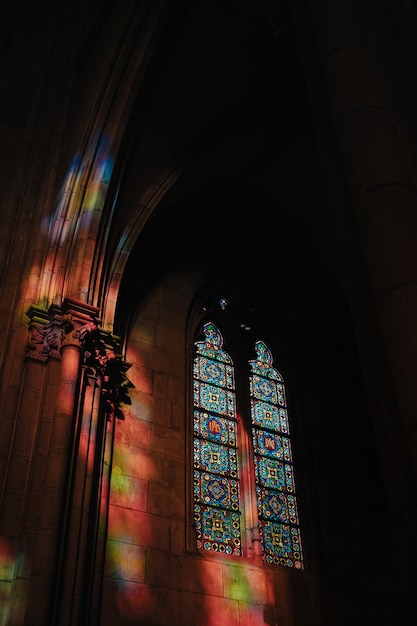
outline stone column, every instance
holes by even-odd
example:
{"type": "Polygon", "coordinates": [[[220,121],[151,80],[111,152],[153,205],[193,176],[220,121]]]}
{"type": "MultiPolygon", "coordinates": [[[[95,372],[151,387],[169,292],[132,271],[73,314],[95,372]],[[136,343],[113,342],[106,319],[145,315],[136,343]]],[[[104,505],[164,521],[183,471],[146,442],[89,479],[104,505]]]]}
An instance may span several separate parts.
{"type": "Polygon", "coordinates": [[[334,133],[345,173],[361,254],[361,261],[366,271],[378,318],[401,422],[398,426],[404,433],[405,453],[417,484],[417,324],[417,192],[409,176],[407,164],[391,112],[385,100],[374,63],[361,28],[358,10],[352,3],[343,1],[335,3],[311,2],[317,44],[334,133]]]}
{"type": "Polygon", "coordinates": [[[89,551],[88,536],[91,509],[94,508],[93,478],[96,461],[97,435],[98,424],[100,417],[100,386],[98,378],[94,373],[83,368],[80,387],[80,404],[75,421],[76,425],[74,440],[74,456],[70,481],[68,505],[65,517],[65,526],[62,533],[60,562],[61,566],[57,576],[53,601],[54,605],[54,623],[71,626],[74,622],[79,624],[80,598],[83,591],[83,578],[86,555],[89,551]]]}
{"type": "Polygon", "coordinates": [[[125,375],[126,365],[118,355],[119,338],[99,329],[96,324],[86,323],[77,334],[82,347],[81,374],[77,405],[74,409],[74,431],[70,441],[72,449],[66,485],[66,496],[63,501],[62,520],[52,596],[50,621],[63,626],[81,625],[91,624],[91,615],[98,615],[107,526],[108,493],[113,449],[113,436],[116,418],[123,418],[120,402],[129,401],[125,391],[131,384],[125,375]]]}
{"type": "Polygon", "coordinates": [[[102,595],[103,575],[105,566],[106,544],[109,509],[111,472],[113,456],[113,451],[115,428],[116,422],[114,418],[107,421],[105,426],[106,430],[104,434],[103,461],[101,469],[100,491],[98,495],[98,516],[96,529],[96,539],[94,560],[91,564],[88,604],[86,608],[86,623],[98,624],[99,622],[102,595]]]}
{"type": "Polygon", "coordinates": [[[81,369],[81,352],[80,331],[85,327],[94,323],[98,310],[94,307],[67,300],[62,307],[64,337],[61,346],[61,371],[57,390],[42,500],[39,505],[39,519],[25,620],[25,624],[36,625],[44,625],[48,623],[53,583],[59,561],[61,530],[64,522],[63,513],[66,509],[66,501],[68,497],[67,488],[73,457],[76,406],[78,399],[81,369]]]}

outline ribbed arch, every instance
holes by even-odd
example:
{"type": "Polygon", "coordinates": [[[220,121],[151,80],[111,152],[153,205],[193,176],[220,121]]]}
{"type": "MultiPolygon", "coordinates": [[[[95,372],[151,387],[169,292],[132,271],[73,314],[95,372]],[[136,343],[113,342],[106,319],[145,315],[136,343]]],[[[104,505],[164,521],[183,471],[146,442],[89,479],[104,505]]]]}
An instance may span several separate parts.
{"type": "MultiPolygon", "coordinates": [[[[65,151],[59,157],[66,168],[59,180],[53,181],[53,187],[57,189],[55,197],[51,198],[51,212],[42,225],[42,238],[32,271],[36,282],[36,291],[33,295],[38,304],[47,307],[52,303],[60,305],[64,298],[70,298],[100,307],[104,326],[111,327],[114,321],[114,310],[123,269],[132,245],[127,250],[126,241],[132,230],[132,221],[122,226],[116,222],[127,212],[125,208],[120,210],[117,203],[118,190],[123,183],[123,173],[130,155],[125,146],[130,143],[132,119],[137,115],[136,108],[145,69],[151,61],[152,48],[158,43],[171,10],[167,3],[148,0],[138,6],[133,4],[129,9],[120,11],[113,7],[107,23],[94,41],[94,54],[101,60],[97,71],[91,76],[88,54],[81,54],[77,60],[77,73],[72,77],[74,91],[82,90],[82,96],[77,98],[77,107],[72,134],[65,140],[65,151]],[[110,241],[110,231],[119,232],[119,243],[110,241]],[[107,26],[112,30],[111,44],[104,34],[107,26]],[[122,257],[123,263],[115,267],[114,257],[122,257]],[[140,36],[144,30],[148,37],[140,36]]],[[[132,238],[138,237],[137,228],[132,238]]]]}

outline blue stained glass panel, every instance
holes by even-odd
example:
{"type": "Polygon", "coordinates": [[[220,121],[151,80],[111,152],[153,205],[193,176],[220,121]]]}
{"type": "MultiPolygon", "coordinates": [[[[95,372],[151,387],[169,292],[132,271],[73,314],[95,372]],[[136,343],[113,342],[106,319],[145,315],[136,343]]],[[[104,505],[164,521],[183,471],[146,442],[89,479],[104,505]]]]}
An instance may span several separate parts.
{"type": "Polygon", "coordinates": [[[300,536],[299,529],[290,525],[267,521],[261,521],[261,537],[264,554],[267,562],[278,564],[299,569],[303,568],[300,536]]]}
{"type": "Polygon", "coordinates": [[[196,499],[207,506],[213,506],[231,509],[237,511],[239,507],[239,488],[237,480],[204,472],[195,471],[194,476],[194,495],[196,499]]]}
{"type": "Polygon", "coordinates": [[[280,430],[280,416],[278,407],[267,403],[252,399],[252,405],[251,409],[252,417],[252,423],[259,426],[273,430],[280,430]]]}
{"type": "Polygon", "coordinates": [[[258,510],[260,515],[264,518],[279,521],[284,523],[289,521],[289,514],[287,500],[285,493],[266,489],[262,489],[258,487],[258,510]]]}
{"type": "Polygon", "coordinates": [[[289,434],[288,414],[286,408],[278,408],[278,406],[258,401],[259,400],[252,399],[252,405],[251,409],[252,415],[252,422],[253,424],[267,429],[279,431],[286,434],[289,434]]]}
{"type": "Polygon", "coordinates": [[[201,470],[220,474],[223,476],[227,475],[237,478],[237,460],[235,450],[231,449],[226,446],[215,444],[209,441],[202,441],[196,440],[194,443],[194,466],[201,470]]]}
{"type": "Polygon", "coordinates": [[[256,455],[255,458],[255,467],[258,480],[265,486],[287,491],[292,492],[294,491],[294,482],[292,465],[287,463],[283,463],[267,457],[256,455]]]}
{"type": "Polygon", "coordinates": [[[263,518],[287,523],[298,524],[298,516],[295,497],[292,495],[270,489],[264,488],[259,485],[257,486],[258,504],[258,513],[263,518]]]}
{"type": "Polygon", "coordinates": [[[195,359],[194,366],[194,378],[212,384],[230,389],[233,389],[234,385],[233,376],[233,371],[231,366],[224,363],[212,360],[205,357],[199,357],[195,359]]]}
{"type": "Polygon", "coordinates": [[[195,505],[195,521],[197,541],[197,547],[217,552],[238,556],[241,554],[240,525],[240,513],[212,508],[200,505],[195,505]]]}
{"type": "Polygon", "coordinates": [[[221,333],[213,323],[206,323],[203,328],[203,331],[205,335],[205,341],[195,343],[196,354],[205,356],[213,360],[220,361],[231,364],[233,364],[228,354],[222,350],[223,340],[221,333]]]}
{"type": "Polygon", "coordinates": [[[253,428],[254,453],[290,462],[292,462],[291,447],[289,438],[270,431],[253,428]]]}
{"type": "Polygon", "coordinates": [[[271,487],[282,490],[286,488],[286,478],[285,465],[281,462],[265,457],[257,455],[255,458],[255,468],[258,479],[264,486],[271,487]]]}
{"type": "Polygon", "coordinates": [[[236,421],[222,417],[218,415],[214,416],[206,412],[196,411],[194,413],[194,435],[198,437],[235,447],[236,445],[236,421]]]}
{"type": "Polygon", "coordinates": [[[257,375],[251,376],[251,393],[253,396],[255,398],[275,404],[278,402],[277,384],[274,382],[257,375]]]}
{"type": "Polygon", "coordinates": [[[235,397],[234,392],[197,381],[194,381],[194,405],[205,410],[231,417],[234,417],[235,413],[235,397]]]}

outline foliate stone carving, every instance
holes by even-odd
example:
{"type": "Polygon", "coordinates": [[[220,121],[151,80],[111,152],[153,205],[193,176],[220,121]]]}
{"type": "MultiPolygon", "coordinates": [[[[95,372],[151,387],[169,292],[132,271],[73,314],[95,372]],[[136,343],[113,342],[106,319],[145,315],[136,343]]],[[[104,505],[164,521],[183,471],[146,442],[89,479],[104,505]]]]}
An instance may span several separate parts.
{"type": "Polygon", "coordinates": [[[50,319],[47,312],[37,307],[31,307],[28,316],[30,317],[29,328],[29,340],[26,352],[28,358],[45,362],[49,359],[59,360],[61,357],[60,350],[65,334],[62,327],[62,321],[60,317],[55,315],[50,319]]]}
{"type": "Polygon", "coordinates": [[[78,318],[74,318],[73,314],[68,313],[63,316],[62,322],[64,333],[63,346],[73,346],[82,349],[82,342],[83,336],[86,331],[97,327],[94,321],[86,321],[78,318]]]}
{"type": "Polygon", "coordinates": [[[128,390],[134,386],[125,375],[130,366],[123,361],[118,353],[119,345],[119,338],[99,328],[94,318],[99,310],[71,300],[66,300],[62,308],[52,307],[48,310],[33,305],[27,313],[29,320],[29,340],[26,352],[27,358],[45,362],[49,359],[61,359],[62,350],[69,346],[77,347],[82,353],[82,364],[98,381],[101,388],[103,409],[108,419],[113,416],[119,419],[124,419],[121,404],[131,404],[128,390]]]}
{"type": "Polygon", "coordinates": [[[65,335],[63,343],[63,347],[70,346],[82,349],[82,343],[81,339],[84,329],[92,328],[96,326],[99,313],[99,309],[90,305],[67,298],[62,304],[62,322],[65,335]]]}
{"type": "Polygon", "coordinates": [[[84,355],[84,365],[100,381],[103,405],[103,409],[108,419],[113,416],[119,419],[124,419],[121,404],[132,404],[129,395],[129,389],[135,387],[125,375],[130,366],[121,359],[117,352],[119,345],[119,338],[101,330],[94,324],[87,324],[78,331],[84,355]]]}

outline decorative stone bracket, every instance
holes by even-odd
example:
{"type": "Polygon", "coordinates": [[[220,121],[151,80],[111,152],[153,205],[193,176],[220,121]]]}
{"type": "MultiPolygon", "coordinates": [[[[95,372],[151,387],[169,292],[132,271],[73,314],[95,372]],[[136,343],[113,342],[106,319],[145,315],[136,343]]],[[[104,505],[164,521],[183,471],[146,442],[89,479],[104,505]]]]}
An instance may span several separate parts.
{"type": "Polygon", "coordinates": [[[61,356],[60,350],[65,334],[62,323],[62,314],[56,307],[46,310],[33,304],[27,312],[29,319],[29,340],[26,351],[26,357],[35,360],[44,362],[50,359],[56,360],[60,360],[61,356]]]}
{"type": "Polygon", "coordinates": [[[119,338],[103,331],[96,325],[90,324],[80,330],[80,340],[83,348],[84,364],[100,381],[104,410],[109,420],[113,416],[119,419],[125,419],[120,404],[131,404],[129,389],[135,387],[125,375],[130,365],[122,361],[116,351],[119,346],[119,338]]]}
{"type": "Polygon", "coordinates": [[[119,419],[124,419],[121,404],[131,404],[129,389],[134,387],[127,377],[126,372],[130,366],[122,360],[118,352],[121,339],[101,329],[95,321],[99,310],[74,301],[65,301],[62,308],[53,306],[46,310],[33,304],[27,312],[29,319],[29,340],[26,351],[26,359],[44,362],[51,360],[60,360],[62,349],[69,344],[78,346],[82,355],[81,363],[99,382],[101,389],[104,411],[108,420],[113,416],[119,419]]]}

